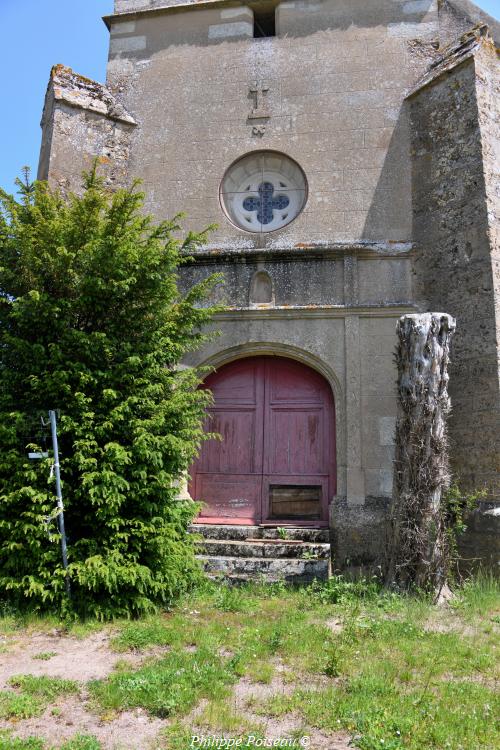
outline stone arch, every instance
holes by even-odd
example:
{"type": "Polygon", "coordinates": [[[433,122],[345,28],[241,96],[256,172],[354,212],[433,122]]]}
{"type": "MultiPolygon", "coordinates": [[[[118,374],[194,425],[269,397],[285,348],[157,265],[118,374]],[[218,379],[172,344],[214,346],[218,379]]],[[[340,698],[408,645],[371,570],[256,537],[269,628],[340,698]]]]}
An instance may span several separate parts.
{"type": "Polygon", "coordinates": [[[328,382],[332,391],[335,407],[336,454],[337,476],[337,497],[346,496],[346,470],[347,458],[345,408],[345,398],[344,389],[338,376],[331,366],[316,355],[308,351],[289,344],[273,342],[248,342],[239,345],[218,351],[198,364],[215,369],[235,360],[249,357],[262,355],[283,357],[293,359],[310,367],[322,375],[328,382]]]}

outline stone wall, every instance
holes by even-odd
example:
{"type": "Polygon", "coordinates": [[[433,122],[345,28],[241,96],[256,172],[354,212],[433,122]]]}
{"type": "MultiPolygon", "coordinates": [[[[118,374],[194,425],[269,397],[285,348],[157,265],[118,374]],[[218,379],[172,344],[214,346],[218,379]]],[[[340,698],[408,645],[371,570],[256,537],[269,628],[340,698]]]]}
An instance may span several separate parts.
{"type": "Polygon", "coordinates": [[[495,503],[481,503],[479,508],[472,512],[467,520],[467,531],[459,538],[458,551],[460,558],[458,568],[459,573],[466,575],[479,569],[489,570],[498,575],[500,574],[500,509],[495,503]]]}
{"type": "Polygon", "coordinates": [[[109,184],[118,187],[128,183],[128,161],[131,135],[136,122],[104,86],[75,73],[70,69],[58,64],[52,69],[42,119],[42,139],[38,172],[38,179],[47,180],[64,191],[80,192],[82,183],[82,172],[90,168],[95,158],[99,158],[100,165],[109,184]]]}
{"type": "Polygon", "coordinates": [[[111,41],[107,84],[139,122],[131,153],[130,172],[144,178],[149,209],[162,218],[186,211],[188,228],[199,228],[214,221],[220,226],[210,239],[214,248],[292,247],[301,244],[361,241],[408,242],[411,238],[410,168],[408,123],[402,104],[409,87],[417,81],[429,59],[426,44],[439,36],[436,0],[417,2],[348,0],[300,0],[280,3],[277,12],[278,36],[252,39],[252,8],[231,2],[110,17],[111,41]],[[301,215],[285,229],[261,237],[239,230],[226,218],[219,201],[219,186],[227,167],[242,154],[259,149],[274,149],[288,154],[304,168],[309,185],[309,198],[301,215]],[[263,119],[264,134],[254,133],[255,121],[248,118],[255,101],[250,89],[254,82],[268,85],[265,102],[269,117],[263,119]],[[417,55],[411,40],[416,36],[423,42],[417,55]]]}
{"type": "Polygon", "coordinates": [[[230,306],[214,323],[221,335],[187,361],[217,365],[238,357],[262,354],[289,356],[316,368],[330,381],[336,402],[338,490],[331,516],[338,567],[376,565],[384,548],[385,520],[392,489],[393,438],[396,409],[394,352],[396,319],[416,307],[444,310],[459,318],[452,387],[455,410],[452,425],[455,464],[472,484],[492,479],[498,468],[497,420],[498,368],[493,291],[499,280],[492,272],[492,229],[487,208],[492,212],[493,119],[492,56],[463,59],[451,72],[425,84],[407,102],[406,97],[434,61],[440,62],[439,41],[469,25],[467,13],[451,0],[287,0],[276,5],[277,36],[253,39],[253,16],[257,3],[174,0],[115,0],[115,15],[105,18],[111,33],[107,86],[92,83],[64,69],[51,78],[44,115],[40,175],[66,189],[79,189],[81,171],[98,155],[110,184],[121,185],[141,176],[148,201],[146,208],[161,220],[186,211],[185,229],[199,230],[212,223],[219,225],[207,244],[182,271],[181,282],[185,287],[217,270],[226,277],[215,296],[230,306]],[[259,235],[239,230],[223,213],[218,190],[227,168],[243,154],[260,149],[277,150],[298,161],[308,180],[308,199],[302,213],[284,229],[259,235]],[[271,288],[264,301],[251,298],[256,273],[271,288]],[[249,117],[256,104],[255,83],[265,116],[258,121],[249,117]],[[415,241],[419,256],[411,274],[415,241]]]}
{"type": "MultiPolygon", "coordinates": [[[[498,58],[489,42],[484,42],[477,51],[475,58],[476,80],[476,93],[481,139],[488,225],[489,241],[491,252],[492,273],[494,294],[497,344],[497,356],[500,367],[500,166],[500,78],[498,66],[498,58]]],[[[500,462],[496,469],[500,471],[500,462]]]]}
{"type": "MultiPolygon", "coordinates": [[[[114,5],[115,13],[128,13],[138,11],[143,11],[152,10],[160,8],[181,6],[199,3],[201,0],[115,0],[114,5]]],[[[220,0],[204,0],[205,4],[209,4],[211,2],[220,2],[220,0]]]]}
{"type": "Polygon", "coordinates": [[[277,37],[252,39],[250,7],[235,3],[110,18],[111,39],[108,85],[139,122],[131,149],[131,172],[143,176],[150,209],[161,218],[186,210],[188,228],[198,229],[215,221],[219,226],[207,246],[181,274],[186,286],[214,271],[224,272],[225,284],[216,294],[232,308],[216,320],[221,336],[188,361],[216,363],[262,351],[300,358],[321,370],[333,385],[337,409],[339,501],[361,508],[366,496],[385,499],[391,496],[393,438],[395,410],[393,353],[397,318],[412,307],[411,266],[411,208],[408,118],[402,103],[409,86],[419,78],[431,54],[428,42],[438,36],[437,4],[433,0],[411,3],[377,0],[373,3],[326,0],[322,2],[283,2],[277,8],[277,37]],[[259,236],[238,230],[223,214],[217,193],[226,168],[244,153],[261,148],[282,151],[298,161],[309,180],[309,199],[302,214],[285,229],[259,236]],[[267,83],[265,133],[257,136],[248,117],[254,103],[250,89],[255,81],[267,83]],[[267,273],[272,285],[272,301],[259,306],[249,296],[254,273],[267,273]],[[412,39],[417,35],[422,43],[416,52],[412,39]]]}
{"type": "Polygon", "coordinates": [[[202,280],[215,271],[224,275],[224,282],[217,287],[216,296],[212,299],[236,309],[243,309],[255,301],[250,298],[251,281],[256,272],[265,271],[268,275],[273,289],[273,302],[274,306],[301,307],[368,307],[412,305],[412,258],[407,246],[402,246],[399,251],[393,247],[380,247],[372,249],[362,246],[357,248],[340,246],[332,249],[303,249],[247,253],[225,252],[215,252],[197,253],[195,261],[182,271],[183,287],[202,280]]]}
{"type": "MultiPolygon", "coordinates": [[[[497,325],[498,305],[495,301],[492,236],[483,162],[483,132],[485,128],[491,136],[492,113],[486,101],[482,105],[484,126],[479,128],[477,59],[473,53],[449,69],[444,69],[410,99],[412,129],[414,238],[417,243],[415,266],[415,290],[422,309],[442,309],[457,318],[457,328],[450,369],[450,392],[453,410],[450,421],[451,452],[454,472],[465,487],[478,489],[487,485],[492,497],[498,498],[500,493],[500,404],[497,325]]],[[[480,44],[486,52],[489,42],[480,44]]],[[[488,99],[486,91],[479,95],[488,99]]]]}
{"type": "Polygon", "coordinates": [[[387,544],[387,536],[389,529],[390,502],[387,498],[368,498],[364,505],[357,508],[350,507],[345,501],[338,500],[331,505],[330,513],[331,542],[333,562],[333,571],[356,576],[374,575],[381,574],[383,562],[387,544]]]}
{"type": "Polygon", "coordinates": [[[440,31],[440,37],[441,47],[444,47],[454,42],[463,34],[469,32],[473,26],[478,25],[487,24],[493,37],[498,45],[500,42],[500,23],[488,14],[481,8],[469,0],[438,0],[440,31]]]}
{"type": "Polygon", "coordinates": [[[354,507],[362,506],[367,495],[377,501],[390,498],[392,493],[392,469],[394,433],[396,410],[395,388],[396,370],[393,360],[396,324],[399,317],[410,308],[404,306],[375,310],[353,306],[348,312],[340,307],[284,306],[265,309],[248,307],[225,312],[217,316],[214,327],[220,334],[210,344],[187,358],[186,364],[208,364],[216,367],[236,358],[263,354],[289,357],[301,361],[322,373],[330,383],[334,396],[336,413],[337,481],[338,500],[354,507]]]}

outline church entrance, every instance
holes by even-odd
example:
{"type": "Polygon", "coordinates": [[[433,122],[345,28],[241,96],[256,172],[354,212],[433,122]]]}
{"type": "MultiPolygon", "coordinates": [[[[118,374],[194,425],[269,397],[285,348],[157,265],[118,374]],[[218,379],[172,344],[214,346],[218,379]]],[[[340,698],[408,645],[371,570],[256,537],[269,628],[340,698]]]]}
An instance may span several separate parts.
{"type": "Polygon", "coordinates": [[[206,379],[206,386],[213,391],[214,399],[206,430],[220,434],[221,440],[210,440],[204,443],[201,453],[192,470],[191,496],[205,504],[197,521],[205,523],[257,524],[261,523],[328,526],[328,501],[336,491],[334,402],[330,386],[320,374],[308,367],[291,359],[271,356],[262,356],[234,361],[220,368],[206,379]]]}

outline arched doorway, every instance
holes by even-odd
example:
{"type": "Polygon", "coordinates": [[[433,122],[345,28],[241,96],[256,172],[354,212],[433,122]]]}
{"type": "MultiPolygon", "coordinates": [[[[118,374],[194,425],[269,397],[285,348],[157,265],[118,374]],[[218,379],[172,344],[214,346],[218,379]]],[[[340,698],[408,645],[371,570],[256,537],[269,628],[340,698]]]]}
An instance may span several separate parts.
{"type": "Polygon", "coordinates": [[[205,523],[233,523],[248,524],[265,523],[307,525],[328,525],[328,500],[336,493],[335,436],[335,420],[333,396],[329,385],[322,375],[302,363],[282,357],[260,356],[236,360],[221,367],[206,379],[205,384],[214,393],[214,404],[210,411],[207,429],[220,434],[222,440],[209,440],[203,445],[200,456],[193,467],[191,493],[194,498],[205,503],[198,521],[205,523]]]}

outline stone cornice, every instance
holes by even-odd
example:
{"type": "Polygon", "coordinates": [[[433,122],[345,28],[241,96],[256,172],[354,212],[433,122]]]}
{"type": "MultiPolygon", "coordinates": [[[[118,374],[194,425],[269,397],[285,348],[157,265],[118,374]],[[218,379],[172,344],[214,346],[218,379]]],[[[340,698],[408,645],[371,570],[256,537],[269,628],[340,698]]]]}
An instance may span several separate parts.
{"type": "Polygon", "coordinates": [[[113,14],[109,14],[103,17],[103,21],[110,30],[113,21],[133,20],[139,16],[152,15],[173,11],[222,6],[232,6],[236,7],[241,6],[245,7],[246,3],[235,0],[164,0],[157,5],[151,5],[146,1],[142,5],[138,2],[136,7],[129,10],[117,11],[113,14]]]}
{"type": "Polygon", "coordinates": [[[402,302],[393,304],[379,305],[351,306],[339,305],[309,305],[305,306],[295,305],[273,306],[275,307],[229,308],[214,315],[214,320],[250,320],[299,318],[300,319],[326,319],[337,318],[341,319],[351,315],[362,317],[379,318],[396,318],[416,311],[418,307],[410,302],[402,302]]]}
{"type": "Polygon", "coordinates": [[[400,258],[411,256],[414,246],[412,242],[354,242],[350,243],[300,243],[288,246],[250,247],[243,247],[205,246],[189,254],[189,263],[215,263],[240,259],[307,261],[317,259],[340,260],[347,256],[355,256],[362,259],[400,258]]]}

